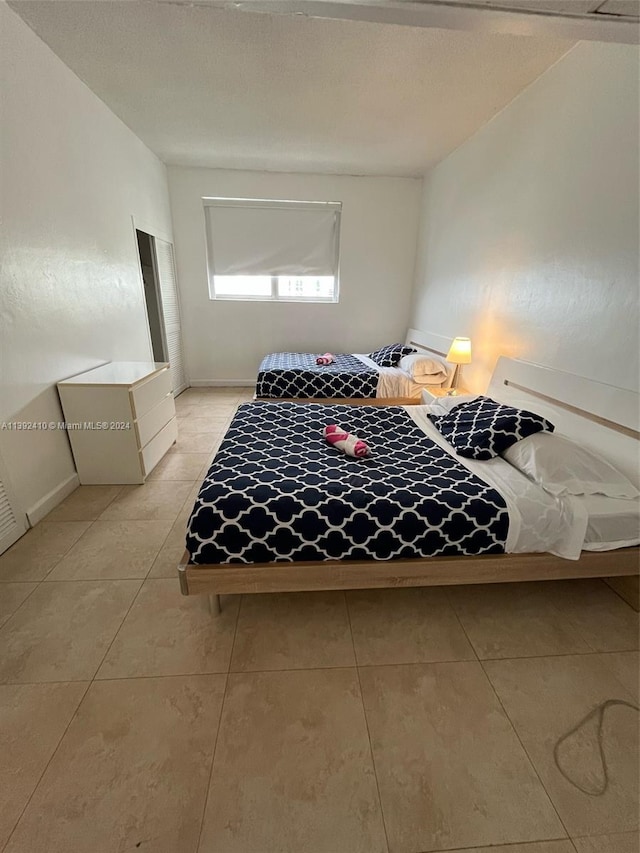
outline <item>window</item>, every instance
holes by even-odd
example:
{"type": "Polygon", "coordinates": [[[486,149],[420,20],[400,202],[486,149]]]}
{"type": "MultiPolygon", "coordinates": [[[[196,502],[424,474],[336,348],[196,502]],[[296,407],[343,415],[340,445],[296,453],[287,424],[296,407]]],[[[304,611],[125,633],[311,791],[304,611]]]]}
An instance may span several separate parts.
{"type": "Polygon", "coordinates": [[[320,302],[337,302],[339,289],[339,237],[341,202],[310,202],[252,199],[204,198],[208,256],[209,294],[211,299],[320,302]]]}

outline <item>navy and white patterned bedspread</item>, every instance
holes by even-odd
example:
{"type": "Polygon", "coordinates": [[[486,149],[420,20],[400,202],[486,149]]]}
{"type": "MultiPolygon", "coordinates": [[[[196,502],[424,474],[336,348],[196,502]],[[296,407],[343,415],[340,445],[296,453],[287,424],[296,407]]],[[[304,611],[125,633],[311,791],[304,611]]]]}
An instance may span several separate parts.
{"type": "Polygon", "coordinates": [[[375,398],[379,375],[377,371],[351,354],[337,354],[333,363],[329,365],[316,365],[317,355],[308,353],[275,353],[266,356],[260,365],[256,386],[256,396],[270,398],[375,398]]]}
{"type": "Polygon", "coordinates": [[[508,514],[504,498],[426,436],[402,407],[386,407],[285,403],[251,403],[240,406],[202,485],[188,525],[187,546],[193,564],[246,563],[372,559],[381,560],[447,555],[503,553],[508,531],[508,514]],[[321,430],[327,423],[336,423],[368,442],[373,455],[359,461],[326,444],[321,430]]]}

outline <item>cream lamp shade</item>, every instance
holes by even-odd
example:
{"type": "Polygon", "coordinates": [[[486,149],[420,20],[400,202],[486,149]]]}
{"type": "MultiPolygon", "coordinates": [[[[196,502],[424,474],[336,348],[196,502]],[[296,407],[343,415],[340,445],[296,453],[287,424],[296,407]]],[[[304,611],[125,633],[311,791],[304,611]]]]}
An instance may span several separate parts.
{"type": "Polygon", "coordinates": [[[454,364],[467,364],[471,363],[471,342],[469,338],[465,337],[455,337],[446,356],[446,360],[454,364]]]}
{"type": "Polygon", "coordinates": [[[452,342],[446,360],[456,365],[451,382],[451,384],[447,394],[454,396],[458,394],[458,385],[460,377],[461,365],[471,363],[471,343],[469,338],[465,337],[456,337],[452,342]]]}

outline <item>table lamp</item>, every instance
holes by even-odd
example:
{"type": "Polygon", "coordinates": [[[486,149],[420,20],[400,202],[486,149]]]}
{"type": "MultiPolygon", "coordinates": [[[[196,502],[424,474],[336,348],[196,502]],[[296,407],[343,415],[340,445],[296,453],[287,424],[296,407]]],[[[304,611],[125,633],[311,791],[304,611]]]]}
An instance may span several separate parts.
{"type": "Polygon", "coordinates": [[[455,364],[455,369],[450,388],[447,393],[449,395],[457,395],[460,372],[460,365],[471,363],[471,343],[469,338],[465,337],[455,337],[445,358],[449,362],[455,364]]]}

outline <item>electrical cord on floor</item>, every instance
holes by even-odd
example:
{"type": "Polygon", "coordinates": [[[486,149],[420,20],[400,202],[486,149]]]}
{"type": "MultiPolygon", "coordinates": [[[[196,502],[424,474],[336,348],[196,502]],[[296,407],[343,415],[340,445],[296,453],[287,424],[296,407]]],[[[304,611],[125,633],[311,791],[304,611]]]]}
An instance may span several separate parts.
{"type": "Polygon", "coordinates": [[[602,796],[606,791],[609,785],[609,772],[603,742],[603,729],[605,713],[610,707],[619,706],[628,707],[640,712],[640,708],[636,705],[625,700],[617,699],[608,699],[589,712],[582,720],[569,731],[560,737],[556,743],[553,750],[555,764],[562,775],[569,783],[582,792],[590,796],[602,796]],[[594,717],[598,717],[597,730],[597,741],[603,773],[603,782],[597,789],[590,790],[582,786],[568,775],[560,764],[559,751],[563,743],[586,724],[594,717]]]}

